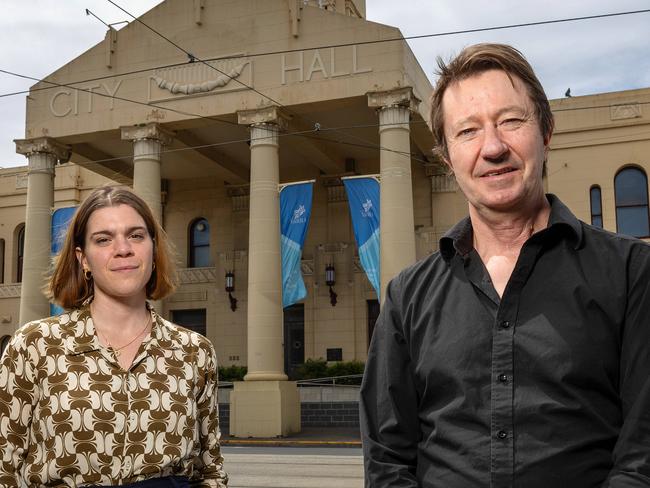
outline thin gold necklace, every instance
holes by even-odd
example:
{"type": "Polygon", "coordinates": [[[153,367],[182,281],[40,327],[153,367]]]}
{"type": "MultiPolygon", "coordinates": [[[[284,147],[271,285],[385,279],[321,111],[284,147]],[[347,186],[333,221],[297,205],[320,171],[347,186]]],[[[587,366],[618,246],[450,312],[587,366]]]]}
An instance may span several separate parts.
{"type": "Polygon", "coordinates": [[[132,344],[145,332],[149,325],[151,320],[151,315],[147,310],[147,318],[144,325],[143,329],[131,340],[127,343],[117,348],[113,346],[104,334],[100,333],[99,329],[96,327],[97,332],[103,339],[106,343],[108,347],[113,351],[118,359],[120,359],[121,351],[132,344]]]}

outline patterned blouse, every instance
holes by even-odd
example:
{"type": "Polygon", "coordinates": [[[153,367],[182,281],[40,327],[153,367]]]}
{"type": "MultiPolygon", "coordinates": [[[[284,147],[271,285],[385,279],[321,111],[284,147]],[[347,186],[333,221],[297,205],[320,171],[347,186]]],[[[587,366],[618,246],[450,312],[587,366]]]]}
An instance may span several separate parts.
{"type": "Polygon", "coordinates": [[[112,350],[99,343],[88,307],[61,315],[28,323],[15,334],[2,357],[0,367],[0,487],[119,485],[164,476],[176,475],[189,477],[193,486],[222,488],[227,485],[219,441],[216,358],[212,344],[202,336],[164,320],[152,310],[152,333],[142,344],[128,372],[121,368],[112,350]]]}

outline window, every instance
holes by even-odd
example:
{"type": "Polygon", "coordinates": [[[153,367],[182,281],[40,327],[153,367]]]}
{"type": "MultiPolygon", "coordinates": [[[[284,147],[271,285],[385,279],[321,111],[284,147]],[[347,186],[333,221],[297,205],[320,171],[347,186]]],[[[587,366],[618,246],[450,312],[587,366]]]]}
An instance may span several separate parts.
{"type": "Polygon", "coordinates": [[[25,227],[23,223],[19,228],[16,241],[17,241],[16,266],[16,283],[21,283],[22,281],[23,262],[24,256],[25,227]]]}
{"type": "Polygon", "coordinates": [[[5,243],[4,239],[0,239],[0,283],[4,283],[4,267],[5,247],[5,243]]]}
{"type": "Polygon", "coordinates": [[[368,347],[370,346],[371,339],[374,331],[375,325],[379,315],[380,310],[379,301],[375,299],[366,300],[367,306],[367,315],[368,347]]]}
{"type": "Polygon", "coordinates": [[[208,221],[204,218],[198,218],[190,225],[189,236],[189,267],[206,267],[210,266],[210,231],[208,221]]]}
{"type": "Polygon", "coordinates": [[[590,197],[591,219],[591,223],[593,226],[603,228],[602,209],[601,187],[597,185],[593,185],[590,190],[590,197]]]}
{"type": "Polygon", "coordinates": [[[184,310],[172,310],[172,321],[175,323],[193,331],[201,334],[205,336],[206,334],[206,309],[186,309],[184,310]]]}
{"type": "Polygon", "coordinates": [[[0,355],[3,353],[9,343],[11,336],[7,335],[4,335],[0,340],[0,355]]]}
{"type": "Polygon", "coordinates": [[[628,167],[618,172],[614,180],[616,207],[617,231],[620,233],[636,237],[650,237],[650,227],[648,207],[648,196],[647,177],[644,171],[638,168],[628,167]]]}

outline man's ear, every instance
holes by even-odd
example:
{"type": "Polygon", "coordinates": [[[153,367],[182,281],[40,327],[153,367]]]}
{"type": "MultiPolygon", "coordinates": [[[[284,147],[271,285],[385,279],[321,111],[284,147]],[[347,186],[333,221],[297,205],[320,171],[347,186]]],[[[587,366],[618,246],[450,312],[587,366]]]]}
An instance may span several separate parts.
{"type": "Polygon", "coordinates": [[[451,176],[454,173],[452,164],[451,163],[450,159],[446,156],[442,155],[441,158],[442,161],[447,168],[447,175],[451,176]]]}

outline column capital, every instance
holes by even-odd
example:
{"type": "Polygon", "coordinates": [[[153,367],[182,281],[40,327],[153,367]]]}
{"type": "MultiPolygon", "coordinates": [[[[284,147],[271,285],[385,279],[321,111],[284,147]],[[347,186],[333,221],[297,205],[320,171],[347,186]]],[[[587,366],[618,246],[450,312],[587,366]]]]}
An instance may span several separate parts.
{"type": "Polygon", "coordinates": [[[55,139],[48,137],[38,137],[40,138],[24,139],[15,139],[14,142],[16,145],[16,152],[29,158],[31,155],[44,153],[54,156],[59,163],[64,163],[69,161],[71,154],[69,146],[59,143],[55,139]]]}
{"type": "Polygon", "coordinates": [[[412,87],[408,87],[395,88],[390,90],[370,92],[367,93],[368,101],[368,107],[380,110],[393,107],[406,107],[412,112],[417,111],[420,101],[413,93],[412,87]]]}
{"type": "Polygon", "coordinates": [[[255,126],[274,125],[278,127],[278,129],[283,130],[287,128],[289,118],[282,112],[278,106],[271,105],[267,107],[249,110],[242,110],[237,112],[238,118],[238,123],[241,125],[255,126]]]}
{"type": "Polygon", "coordinates": [[[121,126],[121,138],[124,140],[130,140],[134,142],[145,140],[155,140],[164,145],[170,145],[173,140],[173,133],[163,128],[157,123],[151,123],[147,124],[140,124],[132,126],[121,126]]]}

